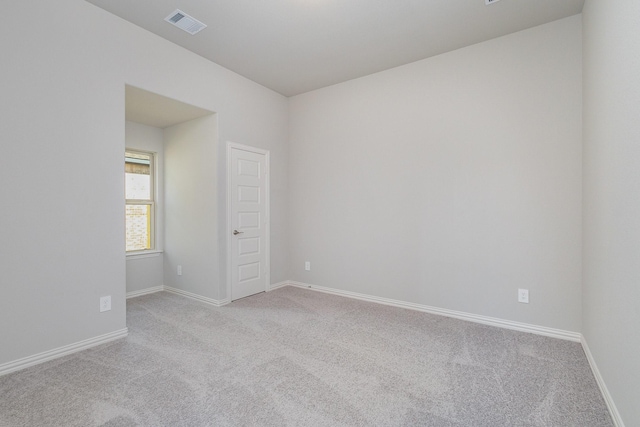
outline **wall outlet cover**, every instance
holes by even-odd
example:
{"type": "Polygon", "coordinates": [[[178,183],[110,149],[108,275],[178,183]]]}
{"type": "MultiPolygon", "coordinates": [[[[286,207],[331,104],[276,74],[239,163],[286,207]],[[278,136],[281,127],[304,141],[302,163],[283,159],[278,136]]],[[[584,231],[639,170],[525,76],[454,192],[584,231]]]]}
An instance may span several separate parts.
{"type": "Polygon", "coordinates": [[[518,289],[518,302],[523,303],[529,303],[529,291],[526,289],[518,289]]]}
{"type": "Polygon", "coordinates": [[[111,309],[111,296],[105,296],[100,298],[100,312],[110,311],[111,309]]]}

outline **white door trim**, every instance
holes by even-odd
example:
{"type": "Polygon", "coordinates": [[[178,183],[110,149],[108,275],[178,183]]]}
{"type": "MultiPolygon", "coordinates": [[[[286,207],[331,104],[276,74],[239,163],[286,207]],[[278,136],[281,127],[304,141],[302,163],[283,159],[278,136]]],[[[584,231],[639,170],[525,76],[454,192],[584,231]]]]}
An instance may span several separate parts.
{"type": "Polygon", "coordinates": [[[227,224],[226,228],[227,254],[227,290],[225,302],[231,302],[232,294],[232,241],[231,236],[233,231],[232,224],[232,187],[232,158],[231,153],[233,149],[264,155],[266,161],[265,198],[265,207],[267,214],[265,229],[266,237],[266,260],[267,270],[265,276],[265,283],[264,290],[269,292],[270,281],[270,151],[237,143],[227,141],[226,153],[227,167],[227,224]]]}

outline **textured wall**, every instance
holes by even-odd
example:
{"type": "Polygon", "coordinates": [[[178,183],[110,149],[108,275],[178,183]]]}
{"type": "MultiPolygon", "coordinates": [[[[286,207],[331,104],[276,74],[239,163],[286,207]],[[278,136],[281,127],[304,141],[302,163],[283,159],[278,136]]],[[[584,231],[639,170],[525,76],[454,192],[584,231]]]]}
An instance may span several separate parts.
{"type": "MultiPolygon", "coordinates": [[[[279,95],[81,0],[43,1],[3,3],[6,14],[29,17],[28,32],[20,20],[11,20],[0,28],[0,50],[3,56],[0,84],[0,126],[2,130],[2,154],[0,158],[0,272],[0,364],[125,328],[124,180],[122,159],[125,146],[125,83],[218,113],[220,142],[229,140],[272,150],[272,230],[279,235],[272,238],[272,279],[284,280],[287,271],[286,244],[286,183],[287,99],[279,95]],[[99,313],[99,297],[112,295],[112,311],[99,313]],[[23,180],[23,170],[36,171],[23,180]]],[[[219,216],[226,212],[226,193],[223,181],[219,181],[219,216]]],[[[227,275],[222,267],[211,281],[223,282],[227,275]]],[[[226,164],[210,165],[224,178],[226,164]]],[[[225,235],[216,244],[226,247],[225,235]]]]}
{"type": "Polygon", "coordinates": [[[581,17],[575,16],[397,68],[291,98],[290,105],[290,228],[291,278],[301,282],[572,331],[581,330],[581,17]],[[530,289],[529,305],[517,303],[517,288],[530,289]],[[304,271],[305,260],[311,261],[311,272],[304,271]]]}
{"type": "Polygon", "coordinates": [[[584,42],[584,265],[583,333],[605,382],[626,425],[635,427],[640,419],[640,364],[637,359],[640,352],[640,201],[640,129],[638,118],[640,107],[640,35],[638,24],[640,16],[640,2],[628,0],[587,1],[583,13],[584,42]]]}
{"type": "Polygon", "coordinates": [[[172,126],[164,129],[165,157],[165,254],[164,284],[210,298],[219,299],[221,289],[226,290],[226,284],[219,283],[217,274],[219,270],[218,253],[227,249],[218,245],[217,195],[218,189],[215,165],[217,161],[218,142],[217,137],[217,119],[214,114],[172,126]],[[182,265],[182,276],[177,275],[177,265],[182,265]]]}

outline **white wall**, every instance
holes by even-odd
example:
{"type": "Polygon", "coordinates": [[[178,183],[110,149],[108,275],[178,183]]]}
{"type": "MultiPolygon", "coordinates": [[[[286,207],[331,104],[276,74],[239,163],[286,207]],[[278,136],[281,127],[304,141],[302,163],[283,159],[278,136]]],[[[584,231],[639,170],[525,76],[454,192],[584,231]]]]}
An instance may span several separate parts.
{"type": "Polygon", "coordinates": [[[159,253],[139,255],[126,255],[126,292],[133,292],[163,285],[163,262],[164,230],[164,155],[163,130],[158,128],[129,121],[125,122],[125,148],[155,153],[154,178],[156,192],[155,197],[156,210],[155,215],[155,249],[159,253]]]}
{"type": "Polygon", "coordinates": [[[581,17],[576,16],[352,81],[290,98],[290,246],[292,279],[311,284],[572,331],[581,330],[581,17]],[[529,305],[517,303],[517,288],[530,289],[529,305]],[[304,260],[311,260],[311,272],[304,272],[304,260]]]}
{"type": "Polygon", "coordinates": [[[227,285],[218,281],[219,277],[218,252],[225,249],[218,247],[218,232],[217,197],[218,189],[216,167],[218,146],[217,135],[217,120],[215,114],[165,128],[164,133],[165,155],[165,212],[166,216],[165,235],[165,266],[164,271],[165,285],[214,299],[219,299],[220,290],[227,285]],[[182,265],[182,276],[177,275],[177,265],[182,265]]]}
{"type": "MultiPolygon", "coordinates": [[[[5,14],[28,17],[29,28],[26,32],[22,20],[10,20],[0,27],[0,50],[2,54],[2,78],[0,84],[0,127],[3,131],[0,159],[0,284],[0,364],[125,328],[124,180],[122,158],[125,146],[124,91],[128,84],[218,113],[219,141],[229,140],[272,150],[272,230],[279,235],[272,237],[272,280],[286,280],[286,153],[288,106],[286,98],[183,49],[81,0],[37,1],[3,3],[5,14]],[[99,313],[99,296],[112,295],[112,311],[99,313]]],[[[220,181],[218,212],[226,212],[224,182],[220,181]]],[[[225,177],[225,162],[218,162],[218,177],[225,177]]],[[[226,247],[226,236],[220,236],[219,246],[226,247]]],[[[223,267],[216,274],[227,277],[223,267]]]]}
{"type": "Polygon", "coordinates": [[[640,418],[640,367],[638,356],[640,352],[640,210],[640,129],[638,120],[640,108],[640,36],[638,24],[640,13],[640,2],[627,0],[587,1],[583,13],[584,40],[584,246],[583,333],[609,391],[626,425],[635,426],[640,418]]]}
{"type": "Polygon", "coordinates": [[[163,253],[157,253],[133,256],[128,256],[126,262],[126,291],[127,293],[145,290],[164,285],[163,277],[164,273],[163,268],[163,253]]]}

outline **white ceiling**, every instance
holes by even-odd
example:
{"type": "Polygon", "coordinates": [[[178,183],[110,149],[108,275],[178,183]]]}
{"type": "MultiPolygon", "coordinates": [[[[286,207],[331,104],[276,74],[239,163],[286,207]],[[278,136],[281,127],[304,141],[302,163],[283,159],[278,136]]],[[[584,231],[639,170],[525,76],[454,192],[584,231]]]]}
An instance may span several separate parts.
{"type": "Polygon", "coordinates": [[[486,7],[485,0],[134,0],[86,0],[96,5],[235,72],[287,96],[295,95],[401,65],[576,14],[582,11],[584,0],[501,0],[486,7]],[[193,36],[164,21],[175,9],[180,9],[206,24],[207,28],[193,36]]]}

